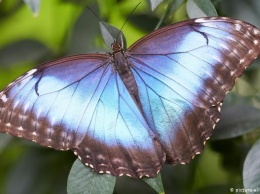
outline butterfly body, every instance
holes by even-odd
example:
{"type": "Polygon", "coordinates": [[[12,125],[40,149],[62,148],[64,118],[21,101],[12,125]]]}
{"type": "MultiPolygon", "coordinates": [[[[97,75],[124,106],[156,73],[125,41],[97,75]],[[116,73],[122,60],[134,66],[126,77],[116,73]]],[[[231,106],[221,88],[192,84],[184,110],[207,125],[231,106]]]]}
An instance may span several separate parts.
{"type": "Polygon", "coordinates": [[[117,42],[112,47],[113,53],[109,55],[97,54],[88,54],[68,57],[47,63],[25,74],[7,86],[0,94],[0,131],[38,143],[59,150],[72,150],[85,165],[89,166],[99,173],[109,173],[116,176],[126,175],[138,178],[145,176],[154,177],[160,170],[164,163],[176,164],[189,162],[194,156],[203,150],[205,142],[210,136],[220,117],[220,109],[225,96],[232,88],[236,80],[260,53],[260,31],[255,27],[247,23],[237,20],[216,17],[195,19],[168,26],[155,31],[136,42],[125,52],[117,42]]]}
{"type": "Polygon", "coordinates": [[[141,111],[140,102],[140,101],[138,93],[137,85],[134,78],[133,74],[131,71],[130,67],[131,65],[127,59],[123,50],[119,44],[115,42],[115,43],[112,44],[113,54],[112,53],[113,59],[113,61],[112,61],[115,71],[119,73],[121,79],[125,85],[128,91],[139,108],[141,111]]]}

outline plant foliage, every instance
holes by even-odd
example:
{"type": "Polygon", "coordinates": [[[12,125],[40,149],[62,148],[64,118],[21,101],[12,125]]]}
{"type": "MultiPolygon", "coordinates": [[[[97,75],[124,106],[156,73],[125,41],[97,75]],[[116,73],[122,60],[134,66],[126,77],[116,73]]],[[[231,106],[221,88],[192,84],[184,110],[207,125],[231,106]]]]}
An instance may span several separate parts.
{"type": "MultiPolygon", "coordinates": [[[[222,113],[222,119],[218,125],[212,138],[207,144],[205,150],[201,156],[197,156],[190,164],[173,166],[165,165],[161,173],[155,178],[145,178],[137,180],[127,177],[115,177],[108,175],[99,175],[81,164],[71,152],[59,152],[46,148],[42,148],[31,142],[27,142],[4,134],[0,134],[0,193],[35,194],[93,193],[116,194],[141,193],[145,194],[168,193],[229,193],[238,189],[256,189],[260,184],[260,177],[259,168],[260,164],[259,155],[260,145],[259,141],[260,113],[260,63],[258,59],[254,65],[247,70],[241,81],[237,82],[235,88],[226,96],[222,113]]],[[[9,1],[1,0],[0,8],[0,89],[26,71],[44,62],[68,55],[92,52],[108,52],[112,51],[105,45],[102,37],[109,42],[112,37],[105,32],[107,28],[117,34],[118,30],[112,26],[116,26],[119,30],[127,19],[128,20],[122,30],[128,45],[129,45],[156,28],[190,18],[206,16],[225,16],[234,17],[246,21],[260,27],[259,13],[254,10],[260,10],[259,0],[172,0],[110,0],[104,1],[96,0],[15,0],[9,1]],[[140,1],[142,2],[133,13],[129,15],[140,1]],[[107,27],[100,26],[99,17],[107,27]],[[99,18],[87,9],[88,5],[99,18]]]]}

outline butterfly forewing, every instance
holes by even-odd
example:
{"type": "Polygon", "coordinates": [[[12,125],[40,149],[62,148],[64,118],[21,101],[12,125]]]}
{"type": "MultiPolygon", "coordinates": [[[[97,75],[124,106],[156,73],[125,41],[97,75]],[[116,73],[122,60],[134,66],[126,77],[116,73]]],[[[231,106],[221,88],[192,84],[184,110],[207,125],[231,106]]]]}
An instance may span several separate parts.
{"type": "Polygon", "coordinates": [[[81,134],[77,131],[77,127],[80,117],[74,117],[75,108],[82,107],[76,111],[81,116],[86,105],[91,104],[89,99],[94,95],[99,82],[91,83],[94,78],[98,80],[102,78],[105,66],[101,66],[107,58],[100,55],[99,57],[91,56],[85,56],[71,57],[48,63],[36,69],[30,71],[12,83],[1,93],[0,100],[2,105],[0,117],[1,125],[0,130],[30,140],[37,142],[42,145],[52,147],[56,149],[68,149],[74,147],[83,137],[75,137],[81,134]],[[75,100],[77,103],[74,107],[75,100]],[[88,89],[85,89],[86,85],[88,89]],[[69,122],[67,117],[69,117],[69,122]]]}
{"type": "Polygon", "coordinates": [[[28,72],[7,86],[0,94],[0,131],[60,150],[72,150],[85,165],[89,166],[99,173],[109,173],[116,176],[126,175],[138,178],[145,176],[154,177],[160,170],[164,162],[171,163],[186,163],[203,150],[205,142],[210,136],[215,125],[219,119],[222,102],[227,92],[231,90],[236,80],[260,53],[260,33],[258,29],[248,23],[228,18],[219,18],[215,17],[189,20],[165,27],[151,33],[138,41],[125,52],[118,43],[114,43],[114,53],[109,55],[95,54],[80,55],[50,62],[28,72]]]}

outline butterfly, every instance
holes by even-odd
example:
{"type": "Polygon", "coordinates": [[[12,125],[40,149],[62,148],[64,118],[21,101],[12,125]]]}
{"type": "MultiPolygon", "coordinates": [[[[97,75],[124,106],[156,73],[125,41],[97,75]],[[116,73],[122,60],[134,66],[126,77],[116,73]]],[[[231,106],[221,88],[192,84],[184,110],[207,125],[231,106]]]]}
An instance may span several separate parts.
{"type": "Polygon", "coordinates": [[[244,71],[260,54],[260,30],[248,23],[230,18],[218,17],[192,19],[164,27],[149,34],[134,43],[127,51],[116,40],[112,45],[113,52],[109,54],[87,54],[72,56],[46,63],[29,71],[8,85],[0,94],[0,132],[7,133],[58,150],[72,150],[84,164],[99,173],[107,173],[116,176],[126,175],[136,178],[157,176],[164,163],[173,164],[186,164],[197,154],[201,153],[214,128],[220,117],[220,110],[224,98],[244,71]]]}

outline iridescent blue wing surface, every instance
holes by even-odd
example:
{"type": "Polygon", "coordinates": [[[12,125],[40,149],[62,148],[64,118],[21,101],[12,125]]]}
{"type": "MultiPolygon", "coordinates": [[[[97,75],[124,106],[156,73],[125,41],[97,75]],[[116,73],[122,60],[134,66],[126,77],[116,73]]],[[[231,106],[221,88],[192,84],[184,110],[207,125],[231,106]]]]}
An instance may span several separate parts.
{"type": "Polygon", "coordinates": [[[109,56],[92,54],[90,55],[74,56],[48,63],[30,71],[13,82],[4,90],[0,93],[0,131],[8,133],[12,135],[36,142],[41,145],[51,147],[58,150],[66,150],[71,149],[85,165],[89,166],[99,173],[110,173],[113,175],[127,175],[135,177],[140,177],[146,175],[155,176],[164,162],[164,154],[161,149],[160,145],[127,91],[117,72],[113,71],[109,56]]]}
{"type": "Polygon", "coordinates": [[[214,128],[220,117],[220,110],[224,97],[232,88],[237,78],[241,76],[243,72],[260,54],[260,31],[252,25],[244,22],[227,18],[217,18],[204,18],[185,21],[177,24],[162,28],[153,32],[141,39],[131,46],[126,54],[131,65],[132,69],[137,85],[142,108],[147,122],[154,133],[158,135],[161,144],[166,154],[166,163],[188,163],[194,156],[202,151],[206,140],[210,137],[214,128]]]}

